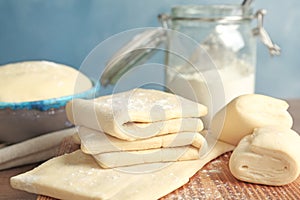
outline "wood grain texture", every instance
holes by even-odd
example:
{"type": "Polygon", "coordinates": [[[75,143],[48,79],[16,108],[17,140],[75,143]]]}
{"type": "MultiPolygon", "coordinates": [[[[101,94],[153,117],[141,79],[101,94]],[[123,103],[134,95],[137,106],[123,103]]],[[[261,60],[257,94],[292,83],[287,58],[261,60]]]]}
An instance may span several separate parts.
{"type": "Polygon", "coordinates": [[[214,199],[232,199],[236,200],[243,199],[251,200],[280,199],[282,200],[287,199],[300,199],[300,178],[288,185],[284,186],[268,186],[248,183],[240,181],[234,178],[231,174],[228,165],[229,160],[231,153],[231,151],[210,162],[196,174],[191,178],[189,182],[180,188],[174,191],[170,194],[161,199],[163,200],[180,199],[214,199]]]}
{"type": "Polygon", "coordinates": [[[31,200],[36,199],[37,195],[28,193],[20,190],[16,190],[12,188],[11,187],[9,182],[10,178],[10,177],[23,173],[32,169],[38,165],[39,164],[35,164],[31,165],[28,165],[8,170],[4,170],[0,171],[0,200],[17,200],[15,199],[22,200],[31,200]]]}

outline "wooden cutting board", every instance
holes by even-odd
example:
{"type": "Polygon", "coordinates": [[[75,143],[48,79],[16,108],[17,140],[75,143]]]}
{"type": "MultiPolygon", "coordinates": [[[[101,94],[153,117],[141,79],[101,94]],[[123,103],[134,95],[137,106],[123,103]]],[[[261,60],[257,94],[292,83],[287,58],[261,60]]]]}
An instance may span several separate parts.
{"type": "MultiPolygon", "coordinates": [[[[232,176],[228,167],[228,164],[231,153],[231,151],[213,160],[206,165],[193,176],[188,183],[162,198],[162,200],[181,199],[209,199],[213,200],[222,199],[229,199],[238,200],[242,199],[253,200],[277,199],[284,200],[296,200],[300,199],[300,177],[295,181],[288,185],[278,187],[260,185],[247,183],[239,181],[232,176]]],[[[65,153],[69,153],[78,149],[79,147],[77,144],[73,143],[71,138],[66,138],[62,143],[58,155],[61,155],[65,153]]],[[[56,200],[53,198],[39,195],[36,200],[56,200]]]]}

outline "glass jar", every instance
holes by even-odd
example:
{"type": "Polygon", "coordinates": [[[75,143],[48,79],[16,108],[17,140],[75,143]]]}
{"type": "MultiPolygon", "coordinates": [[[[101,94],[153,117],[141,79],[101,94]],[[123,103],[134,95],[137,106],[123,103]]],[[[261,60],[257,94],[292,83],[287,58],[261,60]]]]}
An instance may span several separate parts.
{"type": "MultiPolygon", "coordinates": [[[[182,63],[176,54],[167,53],[166,58],[166,65],[171,67],[166,67],[166,85],[172,92],[203,104],[209,107],[212,111],[212,115],[237,96],[244,94],[254,93],[255,89],[256,44],[256,35],[260,35],[263,41],[269,48],[272,55],[279,52],[279,47],[274,45],[263,28],[262,23],[264,13],[262,9],[254,15],[251,8],[246,8],[240,5],[187,5],[181,6],[173,7],[170,15],[163,14],[159,17],[164,27],[180,32],[190,37],[199,44],[199,48],[192,50],[191,55],[187,58],[196,70],[191,70],[191,66],[182,63]],[[205,62],[205,54],[208,54],[215,66],[207,66],[207,62],[205,62]],[[252,22],[256,18],[259,20],[258,27],[253,29],[252,22]],[[192,87],[192,92],[186,87],[192,87]]],[[[179,41],[174,41],[172,34],[168,34],[168,49],[175,49],[179,41]]]]}
{"type": "MultiPolygon", "coordinates": [[[[182,6],[173,7],[170,15],[164,14],[158,16],[164,28],[146,28],[133,31],[134,34],[130,41],[114,54],[108,62],[105,70],[101,76],[101,82],[103,86],[113,85],[127,72],[134,67],[140,66],[155,54],[163,51],[166,55],[164,64],[165,78],[164,88],[171,92],[198,102],[207,106],[209,111],[206,122],[209,122],[213,115],[234,98],[243,94],[254,93],[255,83],[256,49],[256,36],[259,36],[262,41],[269,49],[271,55],[276,55],[280,53],[280,48],[272,42],[267,33],[263,27],[263,17],[265,14],[265,10],[258,10],[254,15],[251,8],[239,5],[186,5],[182,6]],[[257,18],[257,26],[253,28],[251,23],[257,18]]],[[[152,74],[159,73],[163,73],[162,71],[158,71],[152,74]]],[[[146,71],[145,76],[149,75],[146,71]]]]}

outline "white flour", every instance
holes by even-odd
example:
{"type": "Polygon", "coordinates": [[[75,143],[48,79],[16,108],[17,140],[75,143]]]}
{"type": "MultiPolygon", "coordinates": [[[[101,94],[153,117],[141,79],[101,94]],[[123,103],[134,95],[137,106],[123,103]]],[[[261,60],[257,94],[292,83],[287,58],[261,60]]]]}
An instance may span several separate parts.
{"type": "Polygon", "coordinates": [[[209,110],[209,113],[205,120],[205,121],[210,120],[213,115],[219,110],[233,99],[238,96],[244,94],[254,93],[255,79],[253,67],[252,67],[241,61],[237,61],[234,65],[229,66],[219,69],[205,71],[201,73],[196,72],[187,74],[182,66],[177,67],[172,70],[167,70],[166,74],[166,86],[174,93],[200,103],[207,106],[209,110]]]}

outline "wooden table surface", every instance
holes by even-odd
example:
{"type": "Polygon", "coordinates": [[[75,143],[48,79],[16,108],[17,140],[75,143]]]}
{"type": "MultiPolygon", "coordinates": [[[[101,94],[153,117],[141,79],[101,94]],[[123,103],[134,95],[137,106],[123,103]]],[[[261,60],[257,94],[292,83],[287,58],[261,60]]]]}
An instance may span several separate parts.
{"type": "MultiPolygon", "coordinates": [[[[9,178],[15,175],[22,173],[31,169],[37,166],[39,164],[31,164],[33,165],[29,165],[15,168],[7,170],[4,170],[0,171],[0,200],[4,199],[11,200],[35,200],[37,197],[37,195],[31,194],[21,191],[12,189],[9,184],[9,178]]],[[[300,99],[297,99],[293,100],[289,100],[290,107],[289,110],[294,119],[294,124],[293,129],[299,132],[300,134],[300,99]]]]}

